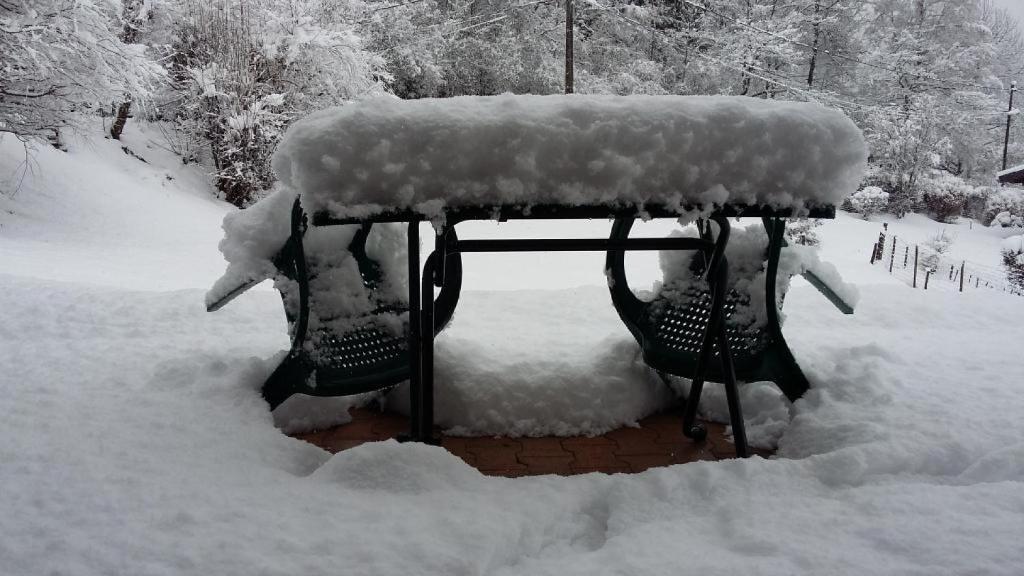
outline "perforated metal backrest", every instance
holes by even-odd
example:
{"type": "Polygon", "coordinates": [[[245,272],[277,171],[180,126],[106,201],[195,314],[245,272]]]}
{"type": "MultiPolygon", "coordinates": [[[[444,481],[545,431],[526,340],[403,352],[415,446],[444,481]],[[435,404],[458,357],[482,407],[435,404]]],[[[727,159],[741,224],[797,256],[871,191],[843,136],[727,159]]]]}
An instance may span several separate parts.
{"type": "MultiPolygon", "coordinates": [[[[688,305],[684,307],[675,306],[663,301],[653,308],[655,345],[666,348],[672,352],[691,355],[696,359],[710,314],[711,296],[707,290],[693,290],[688,295],[688,305]]],[[[730,322],[738,305],[746,302],[735,291],[727,294],[725,309],[727,335],[734,358],[742,363],[744,357],[758,356],[770,341],[770,336],[766,330],[749,328],[745,329],[730,322]]],[[[713,354],[719,355],[717,348],[713,354]]]]}
{"type": "Polygon", "coordinates": [[[397,336],[379,328],[365,328],[351,331],[340,335],[332,334],[320,334],[316,350],[311,356],[318,373],[318,379],[327,379],[340,382],[370,378],[389,371],[406,371],[408,356],[407,342],[405,336],[397,336]]]}
{"type": "MultiPolygon", "coordinates": [[[[609,251],[606,262],[611,298],[618,314],[640,345],[648,365],[660,371],[686,377],[694,375],[700,340],[710,312],[710,294],[691,294],[686,306],[673,306],[664,298],[649,302],[640,301],[630,289],[625,275],[623,251],[609,251]]],[[[776,279],[781,248],[784,244],[784,223],[777,219],[764,219],[764,225],[769,237],[766,258],[765,290],[766,322],[763,328],[748,330],[729,321],[741,301],[735,291],[726,295],[727,333],[737,378],[742,381],[774,381],[790,401],[797,401],[809,388],[809,383],[800,369],[787,345],[780,327],[776,294],[776,279]]],[[[616,219],[611,238],[627,238],[633,222],[631,218],[616,219]]],[[[710,362],[706,376],[708,380],[721,381],[720,362],[710,362]]]]}
{"type": "MultiPolygon", "coordinates": [[[[297,306],[282,292],[282,297],[289,322],[294,326],[292,350],[310,364],[321,384],[355,390],[373,389],[376,384],[391,384],[406,378],[408,370],[408,346],[406,333],[395,334],[394,328],[377,319],[378,314],[399,315],[408,312],[407,303],[390,301],[381,303],[368,317],[352,320],[361,327],[337,333],[332,322],[319,322],[308,335],[305,329],[310,313],[309,307],[317,304],[309,295],[309,284],[321,271],[307,267],[302,239],[305,233],[306,222],[298,200],[293,209],[293,231],[283,255],[276,262],[281,273],[298,282],[300,299],[297,306]]],[[[436,327],[439,332],[452,317],[461,287],[462,270],[460,255],[454,254],[447,258],[445,264],[446,281],[435,302],[436,327]]],[[[347,249],[356,261],[363,284],[372,292],[382,279],[380,266],[366,254],[365,246],[372,224],[364,224],[354,235],[347,249]]]]}

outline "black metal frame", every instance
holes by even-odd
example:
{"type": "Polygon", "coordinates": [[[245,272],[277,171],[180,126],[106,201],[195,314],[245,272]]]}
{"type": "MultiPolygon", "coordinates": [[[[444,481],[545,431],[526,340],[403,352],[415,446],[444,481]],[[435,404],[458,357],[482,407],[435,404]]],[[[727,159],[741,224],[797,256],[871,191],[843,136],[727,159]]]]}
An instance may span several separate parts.
{"type": "Polygon", "coordinates": [[[696,421],[696,413],[707,370],[715,345],[719,348],[737,456],[747,457],[748,449],[737,384],[724,321],[724,307],[728,277],[728,263],[725,252],[730,230],[728,217],[782,218],[803,215],[816,218],[833,218],[835,213],[834,207],[811,208],[800,212],[748,206],[727,206],[716,209],[710,219],[718,225],[718,237],[713,237],[709,223],[701,228],[701,237],[641,238],[581,238],[481,239],[459,240],[453,233],[455,224],[468,220],[548,219],[679,218],[680,210],[655,207],[623,206],[619,207],[538,205],[530,207],[512,206],[453,208],[445,211],[442,225],[436,229],[435,244],[421,272],[419,267],[420,251],[419,224],[427,219],[423,215],[407,211],[386,212],[370,217],[335,217],[325,213],[314,214],[314,226],[339,225],[372,222],[408,222],[408,256],[410,329],[408,335],[410,375],[411,429],[407,440],[436,444],[441,441],[434,434],[434,337],[435,333],[434,288],[444,286],[445,261],[450,255],[471,252],[684,250],[698,250],[708,259],[707,278],[712,294],[712,305],[684,415],[683,426],[685,435],[696,440],[702,440],[706,432],[696,421]]]}
{"type": "MultiPolygon", "coordinates": [[[[711,318],[703,338],[701,360],[698,364],[684,418],[684,434],[699,441],[703,436],[703,429],[695,422],[696,410],[704,380],[706,368],[716,343],[720,348],[728,400],[738,456],[747,457],[747,446],[735,375],[729,350],[724,319],[725,288],[728,280],[728,265],[725,253],[730,228],[726,216],[715,215],[713,219],[719,226],[717,238],[712,239],[709,226],[701,238],[672,237],[668,238],[600,238],[566,239],[558,238],[457,240],[450,232],[455,226],[454,221],[444,225],[437,232],[434,249],[426,260],[421,282],[417,271],[410,265],[409,295],[411,319],[417,317],[413,311],[419,306],[419,322],[410,329],[410,349],[418,351],[412,356],[419,364],[411,366],[411,391],[412,427],[408,440],[437,444],[440,440],[433,435],[434,410],[433,350],[434,316],[431,304],[434,286],[443,286],[444,280],[439,272],[444,269],[444,261],[451,254],[473,252],[579,251],[692,250],[702,251],[709,260],[708,279],[713,291],[711,318]]],[[[419,262],[418,221],[410,223],[409,262],[419,262]]]]}

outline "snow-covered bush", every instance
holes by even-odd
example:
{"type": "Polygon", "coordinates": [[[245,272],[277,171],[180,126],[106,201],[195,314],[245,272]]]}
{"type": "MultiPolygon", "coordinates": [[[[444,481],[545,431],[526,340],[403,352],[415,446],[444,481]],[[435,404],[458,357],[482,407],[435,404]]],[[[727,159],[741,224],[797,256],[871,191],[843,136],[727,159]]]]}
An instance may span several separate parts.
{"type": "Polygon", "coordinates": [[[313,0],[290,0],[278,3],[252,2],[248,0],[184,0],[174,40],[175,55],[171,62],[182,97],[175,116],[180,127],[209,141],[217,188],[227,201],[242,207],[264,195],[274,179],[269,163],[273,150],[290,120],[317,109],[380,90],[376,73],[383,60],[364,51],[349,23],[357,7],[347,0],[320,2],[313,0]]]}
{"type": "Polygon", "coordinates": [[[991,227],[1002,228],[1020,228],[1024,227],[1024,217],[1012,213],[1008,211],[1004,211],[995,215],[990,224],[991,227]]]}
{"type": "Polygon", "coordinates": [[[889,201],[889,194],[881,188],[877,186],[866,186],[849,197],[850,204],[854,211],[860,213],[867,220],[871,215],[885,210],[889,201]]]}
{"type": "Polygon", "coordinates": [[[921,261],[924,268],[933,271],[938,269],[940,261],[943,257],[950,249],[955,241],[956,237],[946,232],[947,230],[943,229],[927,239],[924,243],[924,249],[921,253],[921,261]]]}
{"type": "Polygon", "coordinates": [[[984,215],[984,222],[990,226],[997,227],[1024,227],[1024,189],[1012,187],[1006,187],[994,192],[987,198],[984,215]]]}
{"type": "Polygon", "coordinates": [[[1000,189],[987,186],[972,186],[970,191],[967,196],[963,212],[964,216],[981,221],[986,221],[985,215],[987,202],[992,195],[1000,189]]]}
{"type": "Polygon", "coordinates": [[[788,241],[801,245],[808,246],[818,246],[820,243],[820,239],[817,234],[817,230],[822,224],[822,220],[801,218],[788,223],[785,232],[785,236],[788,241]]]}
{"type": "Polygon", "coordinates": [[[1016,288],[1024,290],[1024,235],[1020,235],[1010,237],[1004,240],[1002,244],[1002,255],[1003,263],[1006,269],[1008,279],[1016,288]]]}
{"type": "Polygon", "coordinates": [[[921,194],[921,206],[923,210],[939,222],[953,222],[958,217],[962,215],[968,197],[976,193],[975,188],[959,177],[943,172],[931,175],[920,182],[921,194]]]}

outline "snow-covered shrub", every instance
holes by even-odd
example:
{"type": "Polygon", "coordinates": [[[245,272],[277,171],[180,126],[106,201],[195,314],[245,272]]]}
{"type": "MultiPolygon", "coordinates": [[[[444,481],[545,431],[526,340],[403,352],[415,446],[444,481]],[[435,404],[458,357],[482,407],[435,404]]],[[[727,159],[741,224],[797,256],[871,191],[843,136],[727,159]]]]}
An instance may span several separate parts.
{"type": "Polygon", "coordinates": [[[849,197],[850,204],[854,211],[860,213],[867,220],[871,215],[885,210],[889,202],[889,194],[881,188],[877,186],[866,186],[849,197]]]}
{"type": "Polygon", "coordinates": [[[958,217],[962,215],[968,197],[975,194],[975,188],[960,178],[944,172],[940,172],[923,179],[920,183],[922,209],[939,222],[953,222],[958,217]]]}
{"type": "Polygon", "coordinates": [[[410,2],[393,9],[376,12],[362,29],[367,49],[383,55],[387,72],[383,80],[390,92],[403,99],[412,99],[439,96],[444,82],[444,71],[439,62],[439,55],[445,41],[443,26],[446,17],[431,4],[410,2]]]}
{"type": "Polygon", "coordinates": [[[970,191],[967,196],[963,212],[964,216],[981,221],[985,220],[986,205],[990,197],[998,191],[998,188],[986,186],[972,186],[970,191]]]}
{"type": "Polygon", "coordinates": [[[1024,189],[1013,187],[1005,187],[989,195],[986,201],[983,221],[990,226],[997,227],[1023,227],[1022,221],[1024,217],[1024,189]]]}
{"type": "Polygon", "coordinates": [[[933,271],[938,269],[940,261],[943,257],[950,249],[955,241],[956,237],[946,232],[947,230],[943,229],[927,239],[924,243],[924,250],[921,251],[921,261],[924,268],[933,271]]]}
{"type": "Polygon", "coordinates": [[[1002,256],[1004,267],[1006,268],[1008,280],[1017,288],[1024,290],[1024,235],[1020,235],[1010,237],[1004,240],[1002,244],[1002,256]]]}
{"type": "Polygon", "coordinates": [[[1004,211],[997,214],[992,220],[990,224],[991,227],[1000,228],[1020,228],[1024,227],[1024,217],[1015,215],[1008,211],[1004,211]]]}
{"type": "Polygon", "coordinates": [[[816,230],[822,225],[822,221],[815,219],[800,218],[787,224],[785,232],[785,236],[788,241],[801,245],[808,246],[817,246],[821,243],[816,230]]]}
{"type": "Polygon", "coordinates": [[[172,71],[181,92],[181,103],[175,113],[177,122],[183,129],[203,136],[209,143],[217,188],[227,201],[242,207],[263,196],[273,181],[269,159],[288,122],[307,113],[379,89],[376,72],[383,61],[363,50],[349,23],[356,6],[346,0],[319,2],[315,0],[291,0],[281,3],[267,3],[244,0],[184,0],[174,39],[172,71]]]}

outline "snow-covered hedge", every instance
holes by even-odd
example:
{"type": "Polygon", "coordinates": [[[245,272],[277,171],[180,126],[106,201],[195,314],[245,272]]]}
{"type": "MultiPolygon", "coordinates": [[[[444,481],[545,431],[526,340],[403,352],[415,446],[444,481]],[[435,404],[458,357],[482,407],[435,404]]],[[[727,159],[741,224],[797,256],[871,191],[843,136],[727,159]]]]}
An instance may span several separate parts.
{"type": "Polygon", "coordinates": [[[862,215],[866,220],[871,215],[885,210],[889,200],[889,194],[881,188],[877,186],[867,186],[851,195],[848,200],[851,208],[862,215]]]}
{"type": "Polygon", "coordinates": [[[938,172],[921,181],[920,186],[921,192],[921,202],[923,210],[940,222],[953,222],[958,217],[962,215],[968,198],[975,195],[975,188],[961,178],[945,172],[938,172]]]}
{"type": "Polygon", "coordinates": [[[1013,187],[1006,187],[997,190],[987,198],[985,210],[985,220],[991,227],[1024,227],[1024,189],[1013,187]]]}

